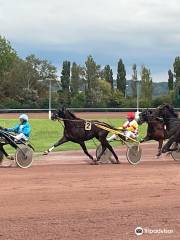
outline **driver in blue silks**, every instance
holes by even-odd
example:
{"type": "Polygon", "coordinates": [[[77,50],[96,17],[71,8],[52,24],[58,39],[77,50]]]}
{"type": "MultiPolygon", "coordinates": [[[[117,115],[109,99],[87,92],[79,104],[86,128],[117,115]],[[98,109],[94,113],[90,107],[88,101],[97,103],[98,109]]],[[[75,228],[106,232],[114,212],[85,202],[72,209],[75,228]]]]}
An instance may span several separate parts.
{"type": "Polygon", "coordinates": [[[13,132],[17,134],[14,138],[17,140],[21,140],[28,141],[30,137],[31,129],[31,127],[28,121],[29,121],[28,115],[24,114],[21,114],[19,117],[20,121],[21,122],[14,127],[10,128],[5,128],[4,130],[9,132],[13,132]]]}

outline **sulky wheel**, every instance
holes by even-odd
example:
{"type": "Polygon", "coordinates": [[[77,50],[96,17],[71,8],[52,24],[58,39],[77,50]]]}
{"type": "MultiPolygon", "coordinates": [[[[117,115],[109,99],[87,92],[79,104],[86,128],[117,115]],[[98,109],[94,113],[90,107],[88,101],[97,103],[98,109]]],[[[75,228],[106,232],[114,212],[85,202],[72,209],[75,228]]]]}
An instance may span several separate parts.
{"type": "MultiPolygon", "coordinates": [[[[111,159],[113,158],[112,153],[108,150],[110,149],[106,149],[102,156],[101,157],[99,161],[101,163],[113,163],[115,162],[111,159]]],[[[97,147],[96,152],[96,158],[98,158],[98,157],[102,151],[102,145],[101,144],[97,147]]]]}
{"type": "Polygon", "coordinates": [[[171,154],[172,158],[176,161],[180,161],[180,144],[178,144],[178,149],[176,151],[172,151],[171,154]]]}
{"type": "Polygon", "coordinates": [[[126,153],[127,159],[130,164],[134,165],[138,164],[141,159],[142,154],[142,150],[140,146],[139,145],[139,144],[135,145],[132,145],[127,148],[127,152],[126,153]]]}
{"type": "Polygon", "coordinates": [[[31,166],[33,161],[33,152],[31,148],[26,145],[21,144],[20,146],[19,144],[19,149],[18,147],[15,155],[15,161],[17,165],[21,168],[27,168],[31,166]]]}

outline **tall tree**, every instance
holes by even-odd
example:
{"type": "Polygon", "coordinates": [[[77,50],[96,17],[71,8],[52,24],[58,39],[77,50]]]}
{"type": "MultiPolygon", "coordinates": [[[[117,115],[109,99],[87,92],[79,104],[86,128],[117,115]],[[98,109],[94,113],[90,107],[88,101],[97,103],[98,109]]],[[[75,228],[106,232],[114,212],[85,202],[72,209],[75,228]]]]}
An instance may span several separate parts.
{"type": "Polygon", "coordinates": [[[104,80],[108,82],[111,86],[112,91],[114,87],[113,86],[113,72],[109,65],[106,65],[104,68],[103,72],[103,76],[104,80]]]}
{"type": "Polygon", "coordinates": [[[131,89],[132,95],[133,98],[137,97],[137,68],[136,64],[133,64],[132,69],[133,73],[132,74],[131,89]]]}
{"type": "Polygon", "coordinates": [[[8,95],[8,86],[12,86],[11,85],[10,79],[8,79],[10,73],[12,68],[13,68],[15,61],[19,59],[15,51],[11,46],[10,42],[8,41],[4,38],[0,36],[0,97],[7,97],[8,95]]]}
{"type": "Polygon", "coordinates": [[[47,80],[55,80],[53,81],[52,82],[52,86],[54,86],[56,82],[57,76],[56,74],[57,70],[55,66],[50,63],[46,60],[37,58],[34,54],[31,55],[27,57],[26,57],[24,70],[25,78],[23,82],[24,86],[25,89],[26,87],[28,92],[29,91],[34,89],[38,90],[38,95],[41,97],[47,97],[48,89],[49,85],[49,81],[47,80]]]}
{"type": "Polygon", "coordinates": [[[63,63],[61,75],[61,88],[62,88],[59,92],[59,99],[60,103],[64,105],[69,106],[71,102],[70,91],[70,79],[71,65],[70,61],[64,61],[63,63]]]}
{"type": "Polygon", "coordinates": [[[122,92],[125,97],[126,89],[126,75],[125,64],[124,66],[123,62],[121,58],[118,63],[117,76],[117,89],[122,92]]]}
{"type": "Polygon", "coordinates": [[[72,95],[76,95],[80,89],[80,79],[81,67],[74,62],[73,63],[71,69],[71,91],[72,95]]]}
{"type": "Polygon", "coordinates": [[[152,99],[152,79],[150,69],[149,69],[144,66],[142,66],[141,71],[141,95],[142,99],[148,102],[149,103],[151,103],[152,99]]]}
{"type": "Polygon", "coordinates": [[[168,87],[169,91],[172,91],[174,86],[174,76],[171,70],[169,68],[168,75],[168,87]]]}
{"type": "Polygon", "coordinates": [[[61,74],[61,82],[62,90],[66,92],[69,92],[70,90],[70,62],[68,61],[64,61],[63,64],[63,66],[61,74]]]}
{"type": "Polygon", "coordinates": [[[180,83],[180,57],[179,56],[175,58],[175,61],[173,65],[174,69],[174,70],[176,81],[179,81],[180,83]]]}
{"type": "Polygon", "coordinates": [[[174,69],[175,85],[174,83],[175,87],[174,85],[175,95],[175,101],[176,107],[180,107],[180,58],[178,55],[175,59],[174,63],[173,65],[174,69]]]}
{"type": "Polygon", "coordinates": [[[87,59],[85,63],[85,72],[86,86],[86,92],[87,102],[87,106],[94,106],[96,104],[98,96],[97,96],[96,92],[97,92],[99,76],[100,72],[100,65],[97,65],[92,56],[90,54],[87,59]]]}
{"type": "Polygon", "coordinates": [[[18,58],[16,53],[14,49],[11,46],[10,42],[8,41],[4,38],[0,36],[0,74],[2,74],[9,71],[11,68],[14,61],[14,60],[18,58]]]}

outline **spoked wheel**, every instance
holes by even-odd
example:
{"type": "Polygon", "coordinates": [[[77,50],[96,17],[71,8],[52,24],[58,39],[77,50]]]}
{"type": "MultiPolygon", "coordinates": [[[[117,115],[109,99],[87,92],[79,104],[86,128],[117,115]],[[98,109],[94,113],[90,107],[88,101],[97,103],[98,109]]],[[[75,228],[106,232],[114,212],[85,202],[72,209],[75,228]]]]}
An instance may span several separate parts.
{"type": "MultiPolygon", "coordinates": [[[[112,161],[113,156],[111,152],[110,153],[109,149],[106,149],[102,156],[101,157],[99,161],[101,163],[114,163],[113,159],[112,161]]],[[[97,159],[99,155],[100,155],[102,151],[102,146],[101,144],[97,147],[96,152],[96,157],[97,159]]]]}
{"type": "Polygon", "coordinates": [[[31,166],[33,161],[33,151],[29,146],[21,144],[17,150],[15,156],[15,161],[17,165],[21,168],[27,168],[31,166]]]}
{"type": "Polygon", "coordinates": [[[178,149],[176,151],[172,151],[171,154],[172,157],[175,161],[179,161],[180,163],[180,144],[178,144],[178,149]]]}
{"type": "Polygon", "coordinates": [[[142,150],[139,144],[134,145],[128,146],[126,154],[128,162],[133,165],[135,165],[139,163],[141,159],[142,154],[142,150]]]}

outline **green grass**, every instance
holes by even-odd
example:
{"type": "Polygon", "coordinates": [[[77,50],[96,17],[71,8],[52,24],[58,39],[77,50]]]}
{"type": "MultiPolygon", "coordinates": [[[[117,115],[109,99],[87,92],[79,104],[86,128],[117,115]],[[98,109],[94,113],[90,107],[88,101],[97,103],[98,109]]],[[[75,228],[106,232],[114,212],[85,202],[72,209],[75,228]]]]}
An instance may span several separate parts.
{"type": "MultiPolygon", "coordinates": [[[[30,123],[32,127],[32,132],[30,141],[34,147],[36,152],[42,152],[50,147],[59,139],[60,139],[63,134],[63,128],[60,124],[59,122],[52,121],[45,119],[31,119],[30,123]]],[[[67,150],[75,150],[80,149],[80,145],[73,143],[69,142],[55,149],[54,150],[54,151],[67,150]]],[[[0,126],[6,127],[10,127],[16,124],[19,121],[16,119],[7,119],[3,120],[0,120],[0,126]]],[[[121,126],[124,121],[123,119],[97,119],[106,122],[116,127],[121,126]]],[[[146,130],[146,125],[143,125],[139,127],[139,138],[141,138],[145,136],[146,130]]],[[[91,140],[87,142],[86,141],[87,148],[90,149],[95,148],[95,143],[91,140]]],[[[112,144],[118,146],[120,143],[116,141],[116,142],[112,144]]],[[[95,140],[96,144],[99,143],[97,142],[99,141],[95,140]]]]}

